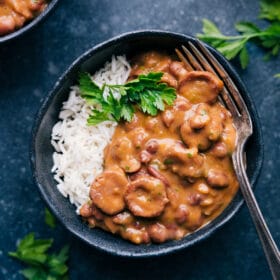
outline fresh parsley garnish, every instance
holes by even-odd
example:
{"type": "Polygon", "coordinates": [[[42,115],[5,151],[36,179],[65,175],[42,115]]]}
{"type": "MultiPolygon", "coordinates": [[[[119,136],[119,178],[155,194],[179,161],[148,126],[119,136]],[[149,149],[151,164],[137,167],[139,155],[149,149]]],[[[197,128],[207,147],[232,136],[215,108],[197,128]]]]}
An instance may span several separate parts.
{"type": "Polygon", "coordinates": [[[130,122],[132,120],[135,110],[135,105],[143,112],[153,116],[157,115],[158,111],[163,111],[165,107],[165,104],[172,105],[176,97],[176,93],[175,89],[160,81],[163,75],[161,72],[152,72],[146,75],[139,75],[137,79],[132,80],[123,85],[114,85],[104,84],[100,87],[94,83],[88,73],[81,73],[79,79],[79,86],[82,97],[90,104],[94,106],[94,107],[87,121],[89,125],[94,125],[107,120],[114,120],[118,122],[122,120],[130,122]]]}
{"type": "Polygon", "coordinates": [[[66,264],[68,258],[69,250],[68,246],[63,247],[60,252],[56,254],[54,253],[50,254],[47,252],[53,244],[53,239],[35,239],[34,233],[30,233],[23,238],[19,243],[15,252],[9,252],[9,256],[15,258],[30,266],[22,271],[21,272],[26,279],[33,280],[64,280],[68,279],[68,268],[66,264]]]}
{"type": "Polygon", "coordinates": [[[226,58],[230,60],[238,56],[239,56],[240,62],[243,69],[246,68],[249,62],[249,57],[247,49],[247,43],[251,42],[255,43],[263,48],[268,52],[266,58],[278,55],[280,48],[280,1],[278,0],[270,1],[272,0],[261,0],[261,9],[259,17],[270,21],[270,25],[266,29],[261,29],[253,23],[249,22],[238,22],[235,26],[236,30],[241,34],[234,36],[227,36],[222,33],[214,23],[206,19],[203,20],[203,34],[197,34],[198,38],[210,44],[223,54],[226,58]]]}
{"type": "Polygon", "coordinates": [[[264,19],[268,19],[266,20],[272,21],[276,20],[280,21],[280,1],[278,0],[262,0],[260,4],[261,9],[260,10],[259,18],[264,19]]]}
{"type": "Polygon", "coordinates": [[[55,218],[50,211],[46,208],[45,209],[45,222],[49,227],[54,228],[55,228],[56,224],[56,220],[55,218]]]}

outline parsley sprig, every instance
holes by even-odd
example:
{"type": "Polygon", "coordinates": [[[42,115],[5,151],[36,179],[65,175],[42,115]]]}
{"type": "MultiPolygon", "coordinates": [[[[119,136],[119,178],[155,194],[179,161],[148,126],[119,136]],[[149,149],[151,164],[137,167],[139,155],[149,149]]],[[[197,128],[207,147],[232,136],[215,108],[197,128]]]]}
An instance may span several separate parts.
{"type": "Polygon", "coordinates": [[[262,0],[260,4],[260,11],[259,18],[264,19],[266,19],[270,21],[280,21],[280,1],[278,0],[262,0]]]}
{"type": "Polygon", "coordinates": [[[280,48],[280,0],[261,0],[261,8],[259,16],[260,18],[269,20],[270,24],[267,28],[263,29],[260,28],[255,24],[251,22],[240,22],[236,23],[235,28],[241,34],[234,36],[227,36],[222,33],[214,23],[206,19],[203,20],[203,34],[197,34],[198,38],[213,46],[230,60],[238,56],[239,56],[240,62],[243,69],[246,68],[249,62],[249,57],[247,49],[247,43],[252,42],[267,50],[267,58],[278,55],[280,48]]]}
{"type": "Polygon", "coordinates": [[[9,252],[9,256],[17,259],[30,266],[22,271],[21,272],[26,279],[33,280],[64,280],[68,279],[68,268],[66,264],[68,258],[68,254],[69,250],[68,246],[63,247],[60,252],[56,254],[54,253],[50,254],[47,252],[53,244],[53,239],[35,239],[34,233],[30,233],[23,238],[19,243],[15,252],[9,252]]]}
{"type": "Polygon", "coordinates": [[[79,86],[81,95],[89,104],[94,105],[94,107],[87,121],[89,125],[94,125],[107,120],[114,120],[118,122],[124,120],[129,122],[132,120],[135,110],[135,105],[143,112],[153,116],[157,115],[158,111],[163,111],[165,107],[165,104],[172,105],[176,97],[175,89],[160,81],[163,75],[161,72],[152,72],[146,75],[139,75],[137,79],[130,81],[123,85],[114,85],[104,84],[101,88],[96,84],[92,80],[88,73],[81,73],[79,79],[79,86]]]}

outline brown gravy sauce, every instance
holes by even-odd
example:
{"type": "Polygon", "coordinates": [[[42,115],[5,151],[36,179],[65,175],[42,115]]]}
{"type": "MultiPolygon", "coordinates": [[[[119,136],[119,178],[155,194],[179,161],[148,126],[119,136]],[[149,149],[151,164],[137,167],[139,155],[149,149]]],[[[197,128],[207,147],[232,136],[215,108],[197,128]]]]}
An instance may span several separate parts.
{"type": "Polygon", "coordinates": [[[149,116],[137,111],[132,122],[128,123],[119,123],[116,129],[111,142],[105,149],[104,171],[92,184],[90,192],[90,200],[81,208],[80,213],[87,221],[90,227],[98,227],[119,235],[123,238],[137,244],[154,242],[161,243],[169,240],[180,239],[216,218],[228,205],[238,190],[238,183],[232,166],[231,155],[235,148],[236,134],[231,115],[217,100],[217,96],[223,87],[223,83],[215,76],[209,72],[201,71],[188,72],[182,63],[175,60],[168,55],[152,51],[136,56],[133,61],[130,79],[140,74],[155,71],[164,72],[163,81],[176,88],[177,98],[172,106],[167,107],[165,111],[154,117],[149,116]]]}

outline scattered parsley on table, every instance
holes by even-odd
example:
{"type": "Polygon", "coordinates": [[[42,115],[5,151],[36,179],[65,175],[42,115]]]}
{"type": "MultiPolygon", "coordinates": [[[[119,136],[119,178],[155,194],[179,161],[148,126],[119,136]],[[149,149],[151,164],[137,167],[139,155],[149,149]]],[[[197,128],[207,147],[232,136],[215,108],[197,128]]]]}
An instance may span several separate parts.
{"type": "Polygon", "coordinates": [[[48,251],[53,244],[53,239],[35,239],[35,233],[29,233],[18,243],[16,252],[9,252],[9,256],[14,258],[29,266],[21,271],[22,275],[29,280],[64,280],[68,279],[68,268],[66,264],[67,260],[68,260],[69,248],[68,246],[63,247],[58,253],[49,253],[48,251]]]}
{"type": "MultiPolygon", "coordinates": [[[[197,34],[197,37],[214,47],[223,54],[226,58],[230,60],[238,56],[240,61],[241,66],[244,70],[249,62],[249,56],[246,43],[251,42],[266,50],[267,54],[264,58],[268,59],[272,56],[278,56],[280,49],[280,0],[261,0],[259,18],[269,21],[269,27],[262,29],[252,22],[239,22],[235,24],[235,28],[241,34],[234,36],[228,36],[224,35],[212,21],[205,19],[203,21],[203,34],[197,34]]],[[[279,77],[278,73],[275,77],[279,77]]]]}

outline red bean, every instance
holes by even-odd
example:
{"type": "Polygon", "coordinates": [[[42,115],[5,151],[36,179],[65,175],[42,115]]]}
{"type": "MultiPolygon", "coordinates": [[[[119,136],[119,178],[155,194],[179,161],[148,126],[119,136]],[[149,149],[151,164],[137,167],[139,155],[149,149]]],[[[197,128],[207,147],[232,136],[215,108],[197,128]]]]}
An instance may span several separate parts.
{"type": "Polygon", "coordinates": [[[168,110],[167,110],[163,112],[162,117],[163,121],[166,126],[166,127],[170,127],[170,126],[174,120],[174,113],[172,111],[168,110]]]}
{"type": "Polygon", "coordinates": [[[91,217],[93,215],[92,206],[91,202],[88,202],[84,204],[80,209],[80,215],[86,218],[91,217]]]}
{"type": "Polygon", "coordinates": [[[228,176],[223,172],[225,171],[210,169],[208,173],[207,180],[208,184],[213,187],[222,188],[226,187],[229,185],[229,181],[228,176]]]}
{"type": "Polygon", "coordinates": [[[162,78],[161,77],[161,82],[167,83],[168,85],[172,87],[177,88],[177,80],[170,74],[165,72],[162,78]]]}
{"type": "Polygon", "coordinates": [[[189,214],[189,210],[187,206],[188,205],[182,204],[180,204],[177,209],[175,214],[175,218],[178,224],[182,224],[186,221],[189,214]]]}
{"type": "Polygon", "coordinates": [[[168,237],[168,232],[167,228],[163,225],[159,223],[157,223],[148,227],[148,232],[150,237],[152,241],[158,243],[162,243],[167,240],[169,236],[168,237]]]}
{"type": "Polygon", "coordinates": [[[147,163],[151,161],[151,157],[152,157],[150,153],[144,150],[144,152],[143,150],[140,154],[140,161],[143,163],[147,163]]]}
{"type": "Polygon", "coordinates": [[[165,175],[163,175],[153,167],[152,166],[148,166],[148,168],[147,169],[150,175],[162,181],[167,188],[169,186],[169,182],[168,181],[164,176],[165,175]]]}
{"type": "Polygon", "coordinates": [[[199,205],[202,200],[202,196],[200,194],[196,193],[192,194],[190,194],[187,199],[190,205],[194,206],[199,205]]]}
{"type": "Polygon", "coordinates": [[[187,75],[188,72],[187,71],[184,67],[183,63],[181,62],[175,61],[171,63],[169,69],[170,67],[170,72],[180,80],[184,79],[187,75]]]}
{"type": "Polygon", "coordinates": [[[211,151],[213,154],[215,156],[219,158],[223,158],[223,157],[227,156],[228,152],[226,144],[222,142],[218,142],[212,147],[211,151]]]}
{"type": "Polygon", "coordinates": [[[3,35],[12,32],[16,27],[16,23],[14,19],[11,15],[7,15],[9,16],[0,16],[0,35],[3,35]]]}
{"type": "Polygon", "coordinates": [[[156,153],[159,147],[159,145],[157,141],[157,140],[152,139],[148,141],[145,146],[147,151],[152,154],[156,153]]]}

